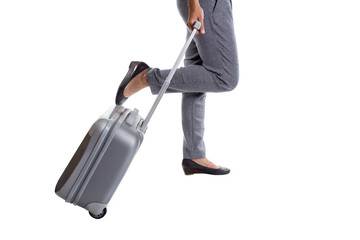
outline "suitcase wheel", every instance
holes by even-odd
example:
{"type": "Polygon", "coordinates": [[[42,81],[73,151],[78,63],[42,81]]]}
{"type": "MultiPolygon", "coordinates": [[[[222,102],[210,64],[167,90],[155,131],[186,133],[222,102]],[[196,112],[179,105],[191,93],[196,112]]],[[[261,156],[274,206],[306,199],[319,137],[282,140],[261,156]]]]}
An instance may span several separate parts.
{"type": "Polygon", "coordinates": [[[107,212],[107,208],[104,208],[102,212],[97,214],[94,214],[89,211],[90,216],[96,219],[100,219],[105,216],[107,212]]]}

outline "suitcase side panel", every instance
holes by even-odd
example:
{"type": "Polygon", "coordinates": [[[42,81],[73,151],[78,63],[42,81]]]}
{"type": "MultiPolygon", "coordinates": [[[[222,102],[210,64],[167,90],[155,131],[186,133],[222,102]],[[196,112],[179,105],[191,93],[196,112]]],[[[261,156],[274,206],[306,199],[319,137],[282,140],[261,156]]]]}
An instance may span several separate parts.
{"type": "Polygon", "coordinates": [[[70,192],[77,180],[81,172],[86,165],[88,161],[90,156],[102,135],[106,134],[106,128],[109,120],[103,119],[98,119],[92,126],[88,132],[67,166],[64,171],[57,183],[55,190],[56,194],[63,199],[67,200],[68,196],[70,192]]]}
{"type": "Polygon", "coordinates": [[[132,126],[123,121],[123,124],[117,129],[114,137],[102,159],[91,178],[82,195],[77,203],[80,206],[86,208],[86,206],[92,203],[107,204],[110,200],[115,191],[125,174],[143,140],[143,133],[137,130],[132,126]]]}
{"type": "Polygon", "coordinates": [[[60,191],[66,183],[71,176],[77,166],[78,166],[81,159],[84,155],[87,148],[90,142],[91,138],[91,137],[88,132],[85,137],[69,163],[58,181],[56,187],[55,191],[56,193],[60,191]]]}

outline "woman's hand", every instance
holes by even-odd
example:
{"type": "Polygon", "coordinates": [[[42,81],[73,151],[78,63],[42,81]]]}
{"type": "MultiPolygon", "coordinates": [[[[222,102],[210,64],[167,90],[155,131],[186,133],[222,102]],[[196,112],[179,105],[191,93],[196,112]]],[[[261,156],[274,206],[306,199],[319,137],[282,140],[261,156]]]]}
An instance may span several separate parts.
{"type": "MultiPolygon", "coordinates": [[[[204,13],[203,10],[200,5],[198,0],[188,0],[189,14],[187,22],[187,26],[192,30],[193,30],[193,26],[196,21],[199,21],[201,24],[200,32],[201,34],[205,34],[205,30],[203,21],[204,17],[204,13]]],[[[197,35],[199,34],[199,30],[196,34],[197,35]]]]}

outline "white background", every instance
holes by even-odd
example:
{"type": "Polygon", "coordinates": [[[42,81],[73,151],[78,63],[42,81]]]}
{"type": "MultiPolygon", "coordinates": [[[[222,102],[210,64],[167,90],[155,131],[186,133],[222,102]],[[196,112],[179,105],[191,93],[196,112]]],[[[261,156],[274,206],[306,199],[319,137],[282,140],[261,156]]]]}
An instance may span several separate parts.
{"type": "MultiPolygon", "coordinates": [[[[66,203],[54,194],[56,182],[92,123],[113,104],[117,88],[126,71],[131,60],[142,60],[155,67],[170,69],[185,40],[185,27],[177,11],[175,0],[99,1],[64,0],[60,1],[27,1],[5,0],[0,2],[0,56],[1,152],[0,182],[1,196],[1,235],[8,239],[274,239],[360,239],[360,112],[360,23],[358,0],[333,1],[317,0],[289,1],[233,1],[233,10],[240,65],[240,81],[237,89],[230,93],[208,94],[206,114],[206,140],[209,159],[232,170],[228,176],[184,175],[181,168],[182,140],[180,94],[165,95],[149,127],[144,143],[108,207],[108,214],[102,220],[94,220],[82,209],[66,203]]],[[[154,98],[148,88],[127,101],[127,107],[140,109],[141,115],[145,116],[154,98]]]]}

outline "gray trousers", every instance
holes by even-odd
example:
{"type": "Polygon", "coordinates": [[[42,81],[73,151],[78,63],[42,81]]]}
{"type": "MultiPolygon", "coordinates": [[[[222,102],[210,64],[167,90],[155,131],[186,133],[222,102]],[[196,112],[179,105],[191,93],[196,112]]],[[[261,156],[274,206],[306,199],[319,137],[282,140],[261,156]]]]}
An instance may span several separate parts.
{"type": "MultiPolygon", "coordinates": [[[[205,34],[200,34],[194,38],[185,55],[184,66],[176,71],[167,91],[169,93],[179,92],[182,93],[182,123],[184,135],[183,152],[183,158],[194,159],[206,157],[205,146],[203,138],[204,132],[205,102],[206,92],[223,92],[233,90],[237,85],[239,77],[239,72],[236,42],[234,32],[232,12],[232,4],[231,0],[200,0],[200,4],[204,11],[204,20],[205,34]]],[[[157,95],[170,70],[161,70],[157,68],[152,68],[147,73],[147,79],[152,93],[157,95]]],[[[187,22],[188,14],[187,0],[177,0],[179,12],[185,23],[187,22]]],[[[188,37],[190,33],[188,30],[188,37]]]]}

